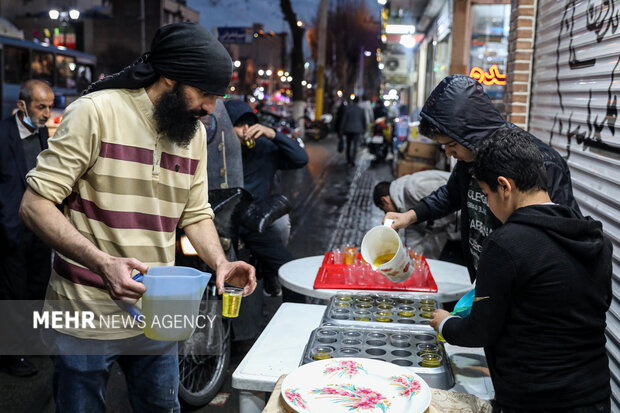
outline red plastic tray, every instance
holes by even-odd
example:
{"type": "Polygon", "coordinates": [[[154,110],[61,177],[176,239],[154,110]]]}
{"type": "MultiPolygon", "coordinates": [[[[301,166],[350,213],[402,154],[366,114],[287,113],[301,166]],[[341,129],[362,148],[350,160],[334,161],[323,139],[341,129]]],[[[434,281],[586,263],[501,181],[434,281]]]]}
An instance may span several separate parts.
{"type": "Polygon", "coordinates": [[[371,271],[375,275],[369,284],[361,285],[357,283],[351,283],[345,284],[343,279],[345,271],[346,265],[342,264],[334,264],[334,259],[332,251],[325,254],[322,265],[317,274],[314,285],[314,289],[344,289],[367,290],[381,290],[398,291],[421,292],[434,293],[438,290],[427,262],[423,256],[420,269],[416,269],[413,275],[408,279],[399,283],[393,283],[380,273],[376,271],[371,271]]]}

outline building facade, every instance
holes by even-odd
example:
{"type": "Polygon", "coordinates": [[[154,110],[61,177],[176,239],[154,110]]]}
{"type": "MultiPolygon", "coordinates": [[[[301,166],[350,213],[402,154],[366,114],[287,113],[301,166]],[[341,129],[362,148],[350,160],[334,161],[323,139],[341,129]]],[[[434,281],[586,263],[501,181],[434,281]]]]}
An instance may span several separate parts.
{"type": "Polygon", "coordinates": [[[61,2],[50,0],[21,0],[0,3],[0,14],[14,23],[24,34],[24,39],[53,43],[58,35],[67,32],[73,35],[72,43],[61,45],[93,54],[97,57],[96,75],[105,75],[116,72],[130,64],[139,56],[150,48],[150,42],[158,28],[167,24],[186,21],[198,23],[200,14],[187,6],[185,0],[75,0],[67,2],[61,2]],[[52,20],[48,14],[52,8],[64,13],[65,18],[52,20]],[[80,12],[79,18],[75,19],[68,18],[67,11],[74,9],[80,12]]]}

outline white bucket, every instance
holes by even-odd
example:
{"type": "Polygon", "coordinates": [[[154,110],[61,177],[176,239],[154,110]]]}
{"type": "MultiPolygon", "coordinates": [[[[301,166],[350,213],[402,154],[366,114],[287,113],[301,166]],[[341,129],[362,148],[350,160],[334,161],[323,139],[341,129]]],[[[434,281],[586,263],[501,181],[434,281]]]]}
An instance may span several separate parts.
{"type": "Polygon", "coordinates": [[[392,282],[397,283],[407,280],[412,274],[414,270],[414,266],[409,255],[403,245],[397,232],[391,228],[393,220],[385,220],[384,225],[377,226],[368,231],[362,240],[361,249],[361,253],[364,260],[372,265],[373,269],[380,272],[392,282]],[[377,258],[387,255],[394,255],[390,260],[375,266],[377,258]]]}

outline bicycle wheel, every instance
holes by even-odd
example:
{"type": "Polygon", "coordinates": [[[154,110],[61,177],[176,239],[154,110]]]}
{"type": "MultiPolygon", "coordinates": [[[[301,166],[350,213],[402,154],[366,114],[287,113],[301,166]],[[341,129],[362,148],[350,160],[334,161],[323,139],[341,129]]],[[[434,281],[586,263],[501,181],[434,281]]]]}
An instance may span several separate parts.
{"type": "Polygon", "coordinates": [[[181,401],[188,405],[198,407],[208,404],[216,395],[219,391],[225,380],[230,360],[230,324],[226,322],[226,335],[223,343],[224,347],[221,354],[217,355],[199,355],[193,354],[179,355],[179,397],[181,401]]]}

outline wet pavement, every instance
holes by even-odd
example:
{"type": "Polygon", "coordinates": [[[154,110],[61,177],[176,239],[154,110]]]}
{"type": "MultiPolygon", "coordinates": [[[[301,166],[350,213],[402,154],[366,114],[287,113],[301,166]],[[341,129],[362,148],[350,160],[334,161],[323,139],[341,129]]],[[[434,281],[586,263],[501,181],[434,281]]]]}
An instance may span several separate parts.
{"type": "MultiPolygon", "coordinates": [[[[344,155],[337,153],[335,134],[320,141],[306,141],[306,147],[310,160],[309,165],[303,169],[283,172],[277,185],[277,192],[287,195],[295,208],[291,214],[292,229],[289,248],[296,258],[322,254],[336,246],[348,243],[359,245],[365,232],[373,226],[380,224],[383,214],[372,202],[372,190],[379,181],[393,179],[390,166],[386,163],[374,164],[372,158],[364,148],[360,150],[354,167],[347,166],[344,155]]],[[[46,357],[31,358],[40,369],[36,376],[29,378],[15,378],[0,372],[0,412],[31,413],[53,413],[54,407],[51,393],[52,385],[52,362],[46,357]]],[[[184,407],[182,411],[203,413],[220,412],[238,412],[238,393],[231,385],[232,374],[254,341],[233,342],[231,361],[226,381],[221,391],[222,406],[209,405],[196,409],[184,407]]],[[[131,412],[124,377],[119,368],[115,367],[111,373],[106,394],[107,412],[131,412]]],[[[282,302],[282,297],[265,297],[263,311],[263,328],[282,302]]]]}

